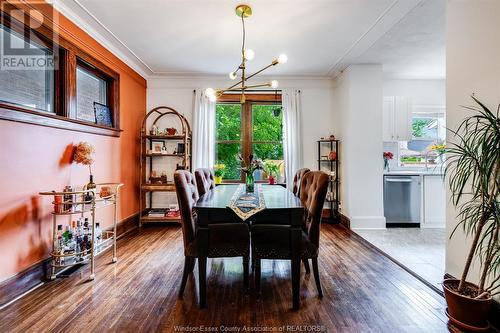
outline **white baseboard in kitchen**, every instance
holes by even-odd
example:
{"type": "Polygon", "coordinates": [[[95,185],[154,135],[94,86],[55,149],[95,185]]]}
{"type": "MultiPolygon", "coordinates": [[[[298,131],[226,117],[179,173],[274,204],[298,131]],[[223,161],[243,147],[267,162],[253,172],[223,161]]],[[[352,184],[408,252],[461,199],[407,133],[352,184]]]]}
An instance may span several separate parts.
{"type": "Polygon", "coordinates": [[[355,230],[358,229],[385,229],[386,227],[386,220],[384,216],[354,216],[350,217],[350,223],[351,229],[355,230]]]}

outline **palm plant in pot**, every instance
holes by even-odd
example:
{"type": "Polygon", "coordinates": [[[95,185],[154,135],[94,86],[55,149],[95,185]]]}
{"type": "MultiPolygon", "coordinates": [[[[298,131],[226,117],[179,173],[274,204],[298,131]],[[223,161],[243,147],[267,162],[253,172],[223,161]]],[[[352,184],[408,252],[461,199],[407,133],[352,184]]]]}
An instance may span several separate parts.
{"type": "Polygon", "coordinates": [[[479,331],[488,329],[487,319],[493,296],[500,294],[500,243],[499,239],[500,225],[500,134],[499,106],[495,112],[490,111],[484,104],[472,96],[477,106],[467,108],[475,113],[462,121],[456,131],[452,131],[456,138],[456,142],[446,149],[448,162],[445,173],[449,178],[449,184],[452,195],[452,202],[458,208],[457,223],[450,237],[453,237],[457,229],[462,229],[472,240],[463,271],[460,279],[446,279],[443,284],[450,320],[462,329],[479,331]],[[477,258],[480,266],[479,284],[474,284],[467,281],[468,274],[473,263],[477,258]]]}

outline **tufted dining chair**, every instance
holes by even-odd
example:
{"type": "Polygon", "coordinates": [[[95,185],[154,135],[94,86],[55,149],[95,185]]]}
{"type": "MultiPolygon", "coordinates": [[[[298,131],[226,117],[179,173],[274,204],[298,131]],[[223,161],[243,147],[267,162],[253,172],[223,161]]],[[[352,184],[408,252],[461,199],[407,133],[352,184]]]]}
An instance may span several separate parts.
{"type": "MultiPolygon", "coordinates": [[[[189,171],[183,170],[177,170],[174,175],[174,180],[180,211],[184,250],[185,259],[181,284],[178,297],[182,297],[189,274],[193,272],[196,260],[198,257],[198,246],[196,236],[196,213],[193,208],[194,205],[199,198],[196,183],[194,177],[189,171]]],[[[250,238],[248,225],[244,223],[221,223],[209,225],[208,230],[209,237],[206,252],[209,258],[230,257],[243,257],[244,287],[248,289],[249,258],[250,238]]],[[[206,258],[204,259],[199,259],[199,270],[200,278],[206,276],[206,258]]],[[[200,308],[205,304],[205,300],[200,300],[200,308]]]]}
{"type": "Polygon", "coordinates": [[[203,195],[207,192],[215,187],[215,183],[214,176],[211,170],[207,168],[200,168],[195,171],[195,175],[198,191],[199,196],[203,195]]]}
{"type": "Polygon", "coordinates": [[[300,194],[301,180],[304,175],[310,171],[310,169],[306,168],[301,168],[303,169],[299,169],[296,173],[293,180],[293,187],[292,191],[295,196],[300,197],[300,194]]]}
{"type": "MultiPolygon", "coordinates": [[[[319,275],[318,262],[320,227],[323,206],[328,188],[329,178],[325,172],[319,171],[309,171],[302,177],[301,182],[300,198],[304,208],[304,220],[305,230],[302,231],[300,246],[300,255],[302,260],[306,262],[311,258],[315,281],[319,297],[323,296],[319,275]]],[[[290,232],[289,226],[265,224],[256,224],[251,227],[252,243],[252,253],[255,264],[255,270],[254,274],[256,291],[260,293],[260,281],[261,259],[291,259],[290,232]]]]}

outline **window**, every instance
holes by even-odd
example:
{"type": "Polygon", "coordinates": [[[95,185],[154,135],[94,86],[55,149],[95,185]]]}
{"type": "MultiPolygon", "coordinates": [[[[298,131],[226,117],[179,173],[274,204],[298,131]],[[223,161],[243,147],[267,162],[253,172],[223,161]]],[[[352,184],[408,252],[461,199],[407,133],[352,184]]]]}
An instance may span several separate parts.
{"type": "MultiPolygon", "coordinates": [[[[0,101],[7,103],[41,111],[54,113],[54,71],[52,68],[43,66],[32,70],[31,69],[25,70],[22,68],[28,68],[28,65],[24,66],[17,62],[22,59],[19,56],[12,55],[3,57],[5,62],[0,69],[0,101]]],[[[6,48],[2,48],[2,54],[8,54],[7,47],[14,49],[18,49],[22,46],[28,48],[32,54],[48,59],[53,56],[52,51],[40,40],[35,41],[31,40],[27,41],[28,45],[24,46],[25,41],[23,36],[0,23],[0,37],[3,45],[7,44],[6,48]]]]}
{"type": "Polygon", "coordinates": [[[94,123],[95,122],[94,103],[96,102],[107,106],[107,82],[104,78],[99,76],[81,65],[77,66],[76,87],[77,85],[77,98],[76,119],[94,123]]]}
{"type": "Polygon", "coordinates": [[[417,106],[412,115],[412,141],[400,141],[398,145],[399,157],[399,164],[403,167],[414,167],[437,166],[443,162],[442,154],[437,150],[431,148],[436,145],[444,145],[446,138],[445,115],[444,108],[436,107],[429,107],[422,109],[417,106]]]}
{"type": "MultiPolygon", "coordinates": [[[[235,181],[244,181],[244,176],[239,169],[241,165],[237,159],[237,154],[241,154],[246,161],[251,154],[265,162],[274,162],[280,164],[281,170],[284,170],[283,161],[283,115],[281,111],[281,96],[273,94],[246,95],[247,102],[243,105],[239,104],[239,95],[224,95],[216,106],[216,162],[226,165],[224,179],[235,181]]],[[[255,171],[256,180],[264,180],[268,177],[262,171],[255,171]]]]}
{"type": "Polygon", "coordinates": [[[71,42],[65,39],[52,29],[53,18],[49,17],[51,10],[46,12],[33,9],[27,12],[10,3],[1,4],[0,13],[0,119],[11,120],[40,125],[98,134],[116,136],[120,136],[119,121],[119,75],[104,64],[87,53],[71,42]],[[98,126],[94,109],[94,102],[104,105],[99,108],[98,118],[102,121],[98,126]],[[36,17],[34,21],[29,15],[36,17]]]}

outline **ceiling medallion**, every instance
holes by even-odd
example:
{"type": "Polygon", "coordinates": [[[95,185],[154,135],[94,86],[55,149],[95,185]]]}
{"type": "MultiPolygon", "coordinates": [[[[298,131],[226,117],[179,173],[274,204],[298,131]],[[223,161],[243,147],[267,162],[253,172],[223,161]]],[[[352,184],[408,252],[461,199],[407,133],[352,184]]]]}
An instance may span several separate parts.
{"type": "Polygon", "coordinates": [[[288,59],[285,54],[281,54],[268,65],[252,74],[247,76],[246,69],[246,65],[247,61],[251,61],[255,56],[254,51],[245,47],[246,34],[245,27],[245,19],[252,15],[252,11],[251,7],[245,4],[240,4],[235,9],[236,15],[241,18],[242,26],[242,33],[241,62],[235,71],[230,72],[229,76],[231,80],[236,80],[240,75],[240,80],[233,85],[225,89],[219,89],[207,88],[205,91],[206,96],[212,101],[216,101],[218,97],[227,92],[241,92],[241,104],[245,103],[245,91],[248,89],[264,87],[270,87],[274,89],[278,88],[278,81],[274,80],[263,84],[247,85],[247,81],[271,67],[280,64],[286,63],[288,59]]]}

